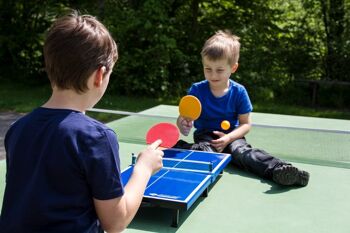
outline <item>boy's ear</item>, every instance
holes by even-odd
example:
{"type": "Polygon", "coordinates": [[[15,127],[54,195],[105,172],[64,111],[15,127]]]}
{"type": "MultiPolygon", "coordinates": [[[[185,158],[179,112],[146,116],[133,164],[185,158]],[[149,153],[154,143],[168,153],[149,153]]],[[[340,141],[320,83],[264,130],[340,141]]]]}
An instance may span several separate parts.
{"type": "Polygon", "coordinates": [[[235,63],[231,68],[231,73],[235,73],[238,68],[239,64],[237,63],[235,63]]]}
{"type": "Polygon", "coordinates": [[[96,87],[100,87],[102,84],[104,75],[106,71],[106,67],[104,66],[100,67],[96,70],[96,71],[94,79],[94,84],[96,87]]]}

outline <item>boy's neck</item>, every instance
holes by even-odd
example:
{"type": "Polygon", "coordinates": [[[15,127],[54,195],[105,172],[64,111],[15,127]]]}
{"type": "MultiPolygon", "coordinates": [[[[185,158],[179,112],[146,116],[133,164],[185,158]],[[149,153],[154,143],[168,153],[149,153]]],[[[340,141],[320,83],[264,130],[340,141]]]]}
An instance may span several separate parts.
{"type": "Polygon", "coordinates": [[[210,89],[212,93],[215,97],[221,97],[225,95],[229,90],[229,80],[226,85],[216,86],[211,85],[209,84],[210,89]]]}
{"type": "Polygon", "coordinates": [[[73,90],[59,90],[54,88],[51,96],[49,99],[42,107],[48,108],[59,109],[69,109],[79,111],[84,113],[88,108],[92,107],[89,103],[89,96],[84,93],[83,94],[79,94],[73,90]]]}

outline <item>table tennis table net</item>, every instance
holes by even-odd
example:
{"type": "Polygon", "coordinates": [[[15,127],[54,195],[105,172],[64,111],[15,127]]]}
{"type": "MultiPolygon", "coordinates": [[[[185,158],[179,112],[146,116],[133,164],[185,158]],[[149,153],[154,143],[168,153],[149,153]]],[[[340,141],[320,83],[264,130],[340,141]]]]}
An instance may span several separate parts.
{"type": "Polygon", "coordinates": [[[163,168],[166,169],[173,169],[182,170],[186,171],[186,170],[194,172],[211,172],[213,168],[212,165],[213,167],[212,163],[192,160],[181,159],[163,158],[163,168]]]}
{"type": "Polygon", "coordinates": [[[246,137],[249,143],[251,143],[253,147],[262,149],[277,157],[291,161],[308,163],[322,165],[350,168],[350,132],[346,131],[307,129],[288,127],[284,127],[262,126],[256,125],[246,137]]]}

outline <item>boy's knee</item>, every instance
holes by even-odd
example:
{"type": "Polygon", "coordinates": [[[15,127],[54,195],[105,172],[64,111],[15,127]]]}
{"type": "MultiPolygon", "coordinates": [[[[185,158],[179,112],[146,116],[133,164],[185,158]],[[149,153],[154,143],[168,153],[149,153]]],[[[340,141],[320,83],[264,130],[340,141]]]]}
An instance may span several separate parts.
{"type": "Polygon", "coordinates": [[[210,141],[217,139],[218,139],[218,136],[213,133],[212,131],[204,130],[196,130],[194,134],[194,142],[199,144],[199,143],[203,142],[210,143],[210,141]]]}
{"type": "Polygon", "coordinates": [[[216,150],[211,146],[209,142],[201,142],[193,144],[191,148],[192,150],[205,151],[212,152],[216,152],[216,150]]]}
{"type": "Polygon", "coordinates": [[[191,149],[191,148],[193,145],[193,143],[187,143],[187,142],[183,140],[179,140],[172,148],[185,149],[191,149]]]}
{"type": "Polygon", "coordinates": [[[242,155],[248,153],[252,150],[252,147],[243,139],[239,139],[233,142],[229,145],[231,153],[234,156],[242,155]]]}

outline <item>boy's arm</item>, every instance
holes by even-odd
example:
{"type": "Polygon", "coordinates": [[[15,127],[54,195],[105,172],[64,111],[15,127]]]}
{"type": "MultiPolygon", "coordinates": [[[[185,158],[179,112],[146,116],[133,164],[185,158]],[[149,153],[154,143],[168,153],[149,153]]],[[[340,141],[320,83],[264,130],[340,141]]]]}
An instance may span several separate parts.
{"type": "Polygon", "coordinates": [[[151,176],[162,167],[162,160],[163,152],[157,149],[161,142],[161,140],[159,140],[149,146],[144,151],[139,154],[137,161],[134,167],[132,175],[124,189],[124,195],[117,198],[106,200],[99,200],[94,198],[94,203],[96,211],[102,227],[107,232],[120,232],[124,230],[134,217],[141,203],[146,186],[151,176]]]}
{"type": "Polygon", "coordinates": [[[222,152],[227,145],[232,142],[238,139],[242,138],[250,131],[251,127],[251,120],[250,113],[246,113],[246,114],[239,115],[239,126],[228,134],[218,131],[214,131],[213,133],[219,136],[219,139],[213,140],[211,141],[211,145],[215,147],[218,152],[222,152]]]}
{"type": "Polygon", "coordinates": [[[251,118],[250,113],[246,113],[246,114],[239,115],[238,120],[239,118],[239,126],[234,130],[228,134],[227,134],[230,138],[230,142],[232,142],[238,139],[242,138],[250,131],[252,122],[251,123],[251,118]]]}

